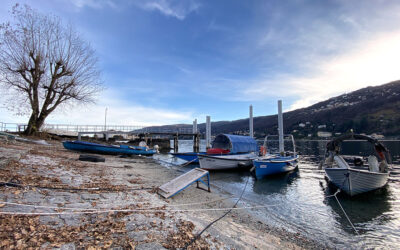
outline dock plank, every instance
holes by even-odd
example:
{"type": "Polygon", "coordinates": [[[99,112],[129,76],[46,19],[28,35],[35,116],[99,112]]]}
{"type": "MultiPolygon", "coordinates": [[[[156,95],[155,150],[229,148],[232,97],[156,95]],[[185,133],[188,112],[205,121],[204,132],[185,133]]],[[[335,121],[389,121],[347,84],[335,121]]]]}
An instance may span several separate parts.
{"type": "Polygon", "coordinates": [[[168,198],[172,196],[181,191],[188,186],[203,177],[208,175],[208,171],[203,169],[197,168],[194,169],[166,183],[159,187],[159,191],[158,193],[165,198],[168,198]]]}

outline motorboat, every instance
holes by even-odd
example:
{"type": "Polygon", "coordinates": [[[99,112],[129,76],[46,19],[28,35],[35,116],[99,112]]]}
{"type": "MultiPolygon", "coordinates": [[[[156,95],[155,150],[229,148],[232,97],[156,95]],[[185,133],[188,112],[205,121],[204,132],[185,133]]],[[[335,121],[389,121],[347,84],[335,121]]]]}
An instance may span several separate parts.
{"type": "Polygon", "coordinates": [[[351,196],[353,196],[381,188],[387,184],[390,172],[390,165],[391,159],[389,150],[380,142],[377,139],[364,135],[350,133],[334,139],[327,143],[325,158],[321,165],[324,168],[328,181],[344,192],[351,196]],[[352,163],[350,159],[341,156],[341,145],[346,140],[365,140],[371,144],[374,153],[370,155],[366,158],[366,163],[358,157],[354,158],[352,163]]]}

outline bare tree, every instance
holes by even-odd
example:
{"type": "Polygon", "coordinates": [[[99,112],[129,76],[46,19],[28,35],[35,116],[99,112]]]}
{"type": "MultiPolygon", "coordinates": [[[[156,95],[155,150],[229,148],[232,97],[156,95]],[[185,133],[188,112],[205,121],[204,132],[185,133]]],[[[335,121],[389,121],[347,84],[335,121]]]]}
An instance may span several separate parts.
{"type": "Polygon", "coordinates": [[[26,5],[22,6],[14,5],[12,12],[14,23],[5,23],[0,26],[0,84],[17,93],[12,97],[21,103],[21,109],[24,104],[28,105],[31,114],[25,134],[29,135],[39,131],[47,116],[62,104],[76,101],[80,103],[87,103],[94,102],[95,95],[101,90],[100,73],[98,69],[98,61],[93,50],[88,42],[83,41],[71,26],[64,26],[59,18],[51,15],[44,15],[35,11],[26,5]]]}

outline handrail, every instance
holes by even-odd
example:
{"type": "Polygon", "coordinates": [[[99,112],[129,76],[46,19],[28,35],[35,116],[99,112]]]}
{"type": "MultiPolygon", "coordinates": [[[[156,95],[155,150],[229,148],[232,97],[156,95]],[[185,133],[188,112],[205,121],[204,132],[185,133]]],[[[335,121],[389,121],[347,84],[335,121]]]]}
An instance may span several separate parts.
{"type": "MultiPolygon", "coordinates": [[[[182,133],[192,133],[192,127],[184,128],[171,129],[159,127],[147,127],[140,125],[106,125],[108,126],[100,125],[84,125],[62,124],[44,124],[41,130],[44,131],[54,130],[72,132],[91,132],[114,131],[118,131],[140,133],[153,133],[162,132],[169,133],[173,132],[182,133]]],[[[10,123],[0,122],[0,131],[7,132],[20,132],[26,129],[27,124],[19,123],[10,123]]]]}

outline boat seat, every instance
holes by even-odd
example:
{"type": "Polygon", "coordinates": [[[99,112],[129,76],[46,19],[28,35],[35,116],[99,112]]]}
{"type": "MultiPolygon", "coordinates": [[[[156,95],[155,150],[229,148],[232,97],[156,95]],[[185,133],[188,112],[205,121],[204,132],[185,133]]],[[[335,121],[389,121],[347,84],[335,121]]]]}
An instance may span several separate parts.
{"type": "Polygon", "coordinates": [[[389,166],[385,160],[384,160],[380,162],[379,167],[379,172],[383,173],[387,173],[389,169],[389,166]]]}
{"type": "Polygon", "coordinates": [[[368,158],[368,164],[370,173],[371,172],[379,172],[379,164],[376,156],[372,155],[371,154],[368,158]]]}
{"type": "Polygon", "coordinates": [[[350,168],[350,167],[346,161],[344,160],[342,156],[338,155],[334,156],[334,159],[335,161],[339,167],[340,168],[350,168]]]}

